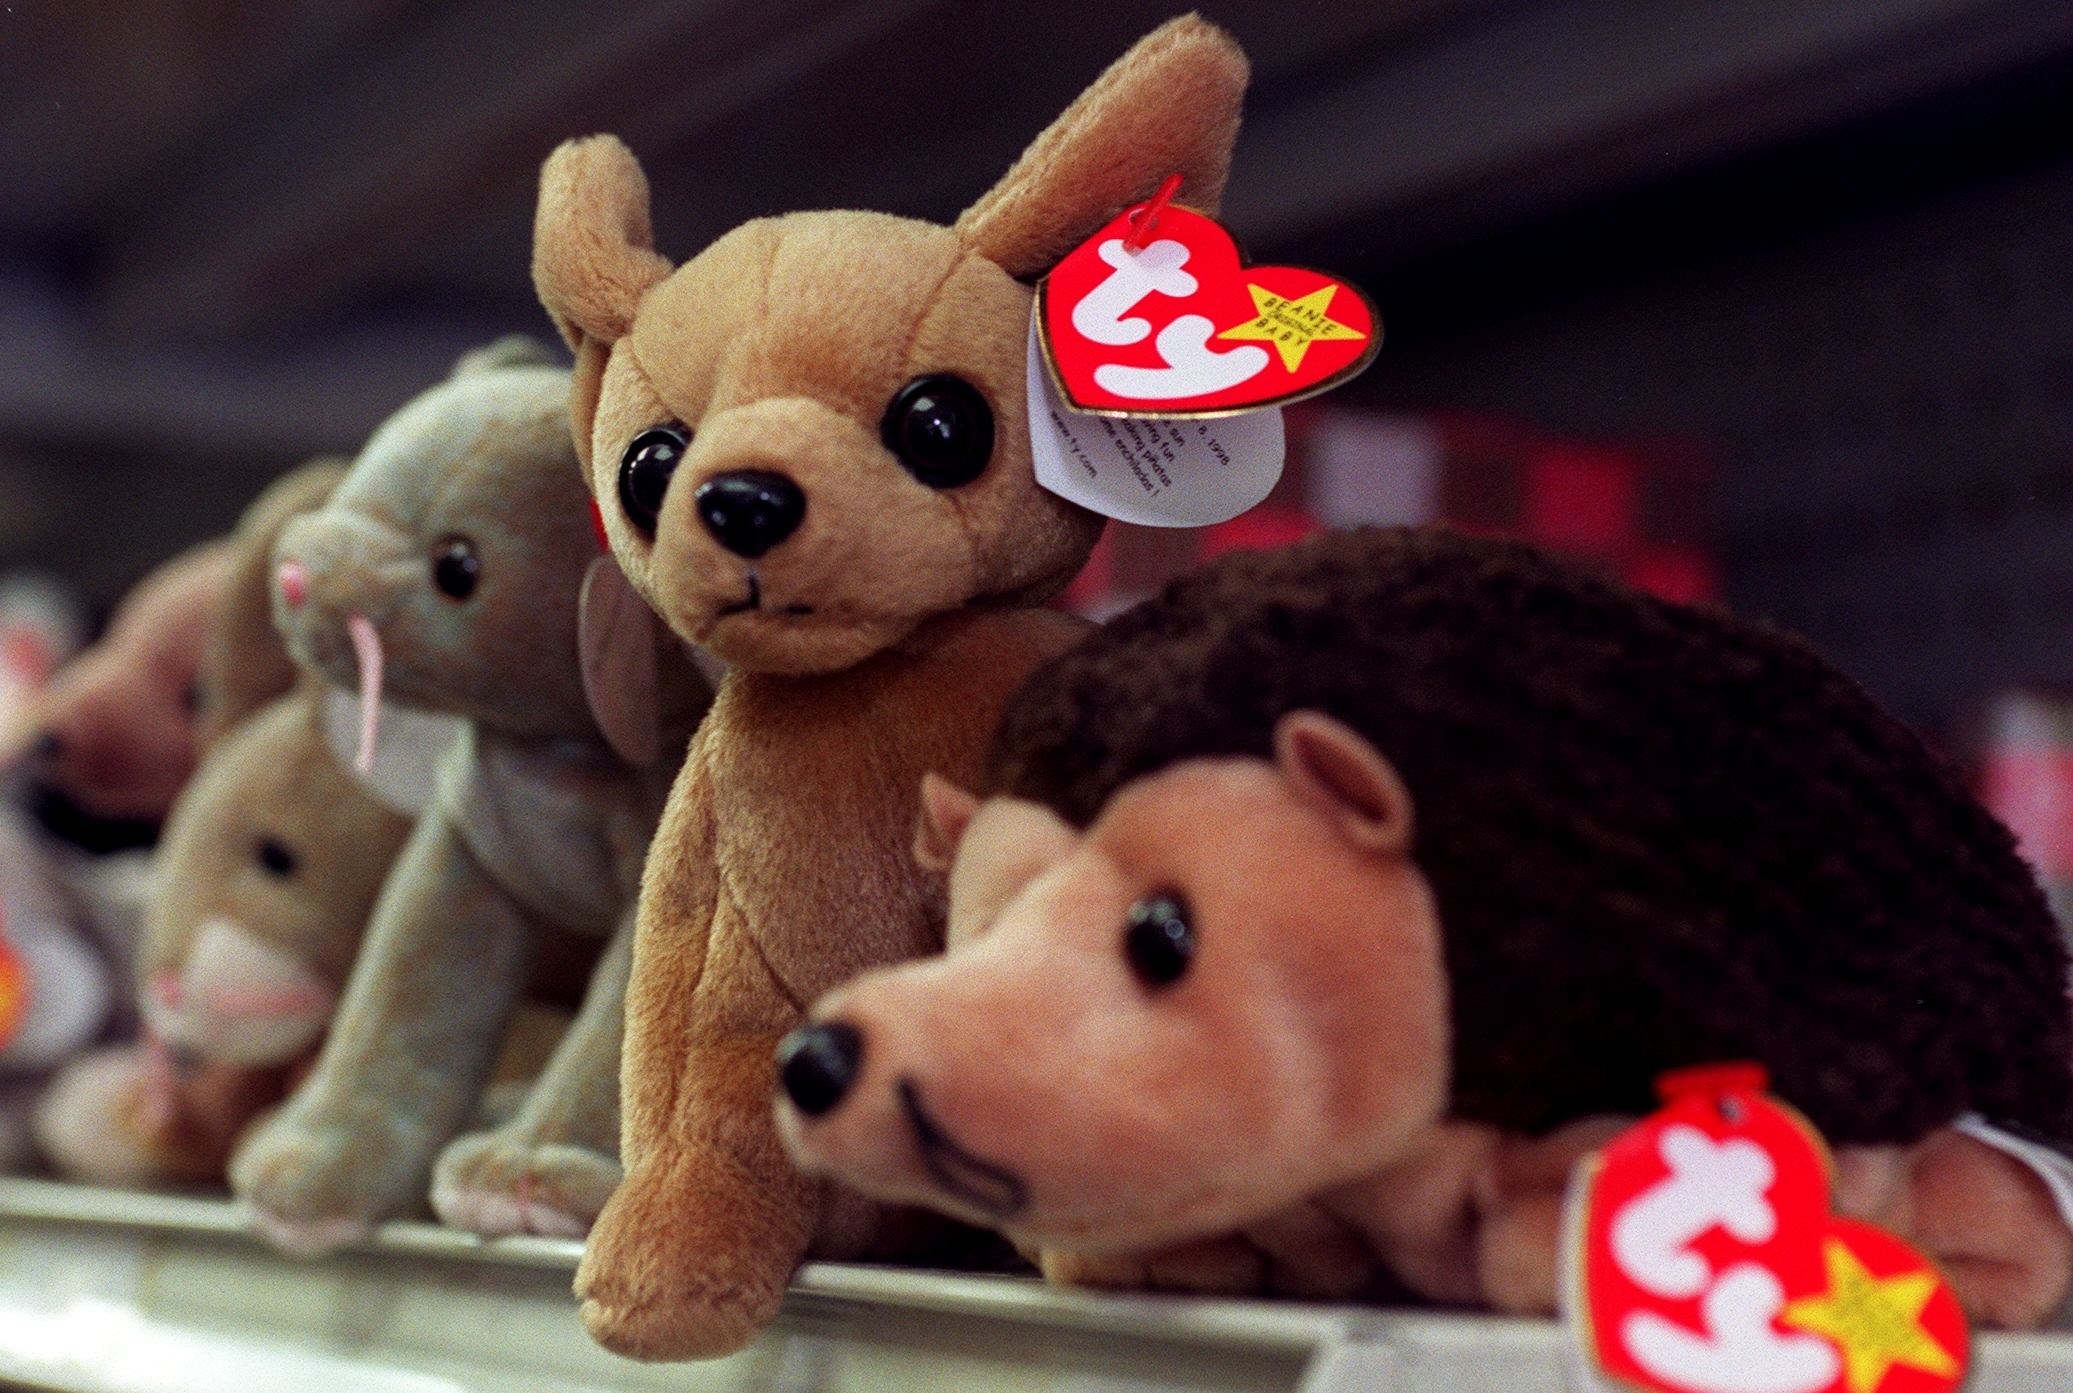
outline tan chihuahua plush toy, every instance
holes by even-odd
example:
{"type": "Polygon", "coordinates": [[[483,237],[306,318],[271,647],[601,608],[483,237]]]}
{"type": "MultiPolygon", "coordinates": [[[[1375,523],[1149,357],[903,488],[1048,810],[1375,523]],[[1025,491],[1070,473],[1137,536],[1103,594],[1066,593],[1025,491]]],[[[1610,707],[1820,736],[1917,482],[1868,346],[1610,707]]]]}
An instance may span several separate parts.
{"type": "Polygon", "coordinates": [[[1213,209],[1223,189],[1247,64],[1221,31],[1190,17],[1153,33],[1106,74],[951,228],[867,212],[801,213],[746,223],[675,270],[651,248],[646,183],[628,151],[609,136],[564,145],[544,170],[534,267],[543,301],[578,353],[574,416],[592,487],[629,580],[679,633],[732,665],[674,792],[643,887],[624,1076],[626,1182],[595,1230],[577,1280],[587,1327],[612,1350],[649,1358],[712,1356],[739,1347],[771,1317],[802,1255],[853,1256],[893,1242],[882,1213],[801,1176],[785,1158],[772,1124],[773,1048],[815,996],[862,969],[939,947],[942,885],[907,856],[921,774],[973,771],[1000,704],[1022,675],[1077,636],[1077,625],[1035,606],[1076,573],[1102,521],[1038,487],[1030,464],[1025,373],[1034,280],[1116,214],[1178,173],[1183,201],[1213,209]]]}
{"type": "MultiPolygon", "coordinates": [[[[591,709],[579,647],[579,597],[600,559],[568,436],[568,377],[521,340],[486,350],[381,426],[327,505],[290,523],[276,549],[276,617],[296,657],[344,688],[361,687],[367,751],[384,691],[404,705],[461,717],[467,727],[441,769],[437,793],[383,889],[331,1031],[309,1080],[233,1159],[231,1181],[261,1230],[292,1251],[322,1251],[430,1198],[443,1219],[482,1232],[582,1234],[618,1180],[617,1054],[636,885],[674,761],[634,768],[608,746],[591,709]],[[549,995],[581,996],[582,1011],[522,1108],[497,1131],[455,1139],[482,1094],[502,1037],[530,983],[549,995]]],[[[660,755],[669,735],[679,750],[709,696],[686,661],[667,683],[676,703],[647,711],[646,754],[660,755]]],[[[667,661],[673,645],[646,650],[667,661]]]]}

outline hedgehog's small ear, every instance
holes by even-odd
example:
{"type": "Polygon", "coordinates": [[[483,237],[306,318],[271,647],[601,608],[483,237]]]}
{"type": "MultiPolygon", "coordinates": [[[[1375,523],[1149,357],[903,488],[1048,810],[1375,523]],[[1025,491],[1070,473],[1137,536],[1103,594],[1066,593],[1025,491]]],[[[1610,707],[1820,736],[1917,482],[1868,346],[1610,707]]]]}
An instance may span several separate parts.
{"type": "Polygon", "coordinates": [[[975,795],[931,771],[924,775],[921,788],[920,811],[914,849],[915,860],[925,871],[947,872],[955,858],[958,847],[981,802],[975,795]]]}
{"type": "Polygon", "coordinates": [[[1338,720],[1316,711],[1291,712],[1278,723],[1274,737],[1275,763],[1296,793],[1332,818],[1355,844],[1391,855],[1407,855],[1412,845],[1414,817],[1412,796],[1394,765],[1363,736],[1338,720]]]}

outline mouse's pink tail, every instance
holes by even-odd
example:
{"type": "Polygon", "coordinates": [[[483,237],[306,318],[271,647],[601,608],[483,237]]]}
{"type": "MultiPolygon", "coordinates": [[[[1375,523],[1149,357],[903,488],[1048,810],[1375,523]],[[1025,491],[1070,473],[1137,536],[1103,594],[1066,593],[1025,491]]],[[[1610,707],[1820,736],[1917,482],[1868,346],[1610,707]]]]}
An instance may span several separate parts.
{"type": "Polygon", "coordinates": [[[355,762],[355,769],[364,776],[372,771],[379,732],[384,656],[379,632],[370,620],[356,613],[348,618],[347,625],[356,656],[360,681],[360,736],[355,762]]]}

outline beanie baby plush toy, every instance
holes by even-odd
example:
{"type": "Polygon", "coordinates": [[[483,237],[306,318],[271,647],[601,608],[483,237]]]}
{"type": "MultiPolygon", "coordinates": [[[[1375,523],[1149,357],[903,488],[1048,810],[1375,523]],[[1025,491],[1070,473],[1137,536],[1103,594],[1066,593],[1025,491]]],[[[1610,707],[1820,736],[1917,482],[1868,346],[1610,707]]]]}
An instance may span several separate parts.
{"type": "MultiPolygon", "coordinates": [[[[452,379],[412,402],[378,429],[326,506],[292,521],[276,546],[275,615],[297,659],[363,696],[363,753],[372,751],[380,697],[462,718],[466,727],[440,772],[438,791],[386,883],[312,1075],[233,1158],[231,1183],[261,1231],[294,1252],[325,1250],[430,1197],[444,1220],[479,1232],[581,1234],[616,1183],[618,1045],[634,889],[673,766],[633,767],[606,743],[587,699],[577,617],[586,574],[602,564],[568,437],[568,372],[548,366],[530,344],[508,341],[464,360],[452,379]],[[518,1113],[495,1131],[454,1139],[474,1108],[529,981],[547,994],[581,995],[582,1011],[518,1113]]],[[[676,702],[647,711],[646,754],[685,740],[710,694],[681,656],[667,685],[676,702]]],[[[648,651],[662,662],[681,650],[667,644],[648,651]]]]}
{"type": "Polygon", "coordinates": [[[888,1200],[919,1201],[1001,1227],[1066,1280],[1351,1298],[1392,1289],[1523,1312],[1554,1309],[1558,1215],[1570,1165],[1651,1104],[1651,1081],[1671,1068],[1749,1060],[1837,1146],[1837,1209],[1893,1228],[1937,1261],[1976,1320],[2027,1326],[2056,1307],[2073,1273],[2073,1240],[2009,1132],[2062,1147],[2073,1132],[2066,959],[2040,893],[2006,833],[1916,737],[1794,638],[1596,581],[1522,546],[1431,531],[1361,531],[1220,561],[1118,619],[1032,678],[1007,710],[984,774],[985,803],[933,781],[921,843],[926,856],[954,856],[947,956],[874,974],[828,996],[791,1052],[784,1128],[801,1162],[888,1200]]]}
{"type": "Polygon", "coordinates": [[[20,759],[27,765],[30,806],[48,830],[92,852],[147,847],[196,764],[197,673],[211,625],[224,597],[233,558],[228,543],[216,540],[196,547],[158,568],[137,585],[118,607],[104,636],[60,669],[35,704],[34,719],[22,726],[18,749],[0,749],[0,765],[20,759]]]}
{"type": "MultiPolygon", "coordinates": [[[[52,1116],[98,1124],[107,1111],[77,1090],[87,1047],[131,1036],[136,1019],[124,998],[137,938],[155,883],[144,851],[213,735],[198,713],[211,687],[210,664],[226,671],[235,656],[246,710],[288,685],[258,652],[219,653],[245,555],[261,552],[250,569],[262,568],[265,539],[214,541],[193,549],[149,575],[124,602],[100,642],[25,695],[18,711],[0,714],[0,764],[19,761],[36,821],[16,816],[12,801],[0,808],[0,929],[24,950],[23,994],[32,1007],[29,1027],[0,1049],[0,1075],[7,1099],[0,1146],[10,1164],[29,1160],[31,1136],[52,1116]]],[[[141,1051],[118,1046],[87,1058],[118,1061],[124,1077],[140,1074],[141,1051]]],[[[271,504],[261,504],[240,528],[249,535],[271,504]]],[[[268,497],[302,487],[290,481],[268,497]]]]}
{"type": "MultiPolygon", "coordinates": [[[[34,867],[42,888],[25,892],[39,906],[16,925],[42,924],[57,931],[37,938],[46,947],[66,939],[92,944],[95,964],[78,959],[58,976],[81,985],[92,975],[103,981],[74,1005],[97,999],[100,1013],[73,1045],[55,1049],[46,1062],[60,1060],[94,1038],[124,1035],[134,1018],[120,1009],[109,1019],[103,1009],[122,995],[107,988],[126,977],[150,891],[149,850],[210,735],[199,709],[209,684],[201,672],[213,627],[226,607],[236,549],[227,539],[200,544],[154,570],[125,597],[99,641],[17,696],[17,709],[0,712],[0,779],[6,786],[0,817],[12,842],[9,864],[34,867]]],[[[46,1007],[59,981],[45,970],[46,1007]]],[[[49,1045],[57,1038],[41,1031],[34,1037],[49,1045]]],[[[272,681],[264,672],[243,681],[272,681]]]]}
{"type": "Polygon", "coordinates": [[[318,461],[279,481],[248,509],[231,540],[232,571],[199,666],[199,720],[203,762],[168,818],[136,962],[148,1039],[88,1056],[68,1067],[37,1112],[38,1142],[61,1174],[120,1185],[221,1180],[232,1144],[259,1112],[279,1102],[325,1031],[375,897],[430,783],[413,751],[388,750],[380,784],[356,779],[338,754],[340,721],[323,683],[296,670],[271,622],[272,548],[290,519],[321,505],[346,472],[343,462],[318,461]]]}
{"type": "Polygon", "coordinates": [[[1039,487],[1031,464],[1026,376],[1034,281],[1123,210],[1178,174],[1182,202],[1213,211],[1224,185],[1248,66],[1229,36],[1190,16],[1148,35],[1044,133],[998,185],[948,228],[870,212],[797,213],[743,224],[676,269],[652,248],[646,183],[630,153],[609,136],[564,145],[543,171],[534,274],[545,305],[578,354],[573,415],[592,490],[628,579],[678,633],[731,665],[672,796],[643,887],[624,1080],[626,1181],[594,1231],[577,1279],[587,1328],[612,1350],[652,1358],[718,1355],[740,1346],[772,1316],[802,1255],[855,1256],[891,1240],[878,1211],[800,1176],[784,1155],[771,1119],[772,1049],[815,996],[864,968],[940,947],[940,879],[915,868],[906,849],[921,774],[970,775],[1005,696],[1028,670],[1076,637],[1077,626],[1035,606],[1070,580],[1097,538],[1102,520],[1039,487]]]}
{"type": "Polygon", "coordinates": [[[312,685],[268,705],[213,746],[168,822],[137,966],[149,1036],[145,1044],[91,1055],[69,1067],[38,1115],[39,1141],[60,1171],[80,1178],[119,1184],[220,1181],[236,1139],[259,1113],[281,1101],[326,1031],[383,878],[412,825],[405,812],[382,804],[340,762],[325,723],[324,691],[312,685]]]}

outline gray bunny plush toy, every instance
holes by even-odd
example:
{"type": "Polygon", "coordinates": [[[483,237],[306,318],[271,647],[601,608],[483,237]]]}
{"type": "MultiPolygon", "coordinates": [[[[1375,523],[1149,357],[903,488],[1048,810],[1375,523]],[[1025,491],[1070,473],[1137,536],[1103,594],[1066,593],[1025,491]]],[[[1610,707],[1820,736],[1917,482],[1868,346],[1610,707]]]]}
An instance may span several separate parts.
{"type": "Polygon", "coordinates": [[[321,1253],[426,1200],[447,1223],[482,1233],[583,1234],[618,1182],[618,1056],[633,912],[643,861],[669,785],[711,692],[679,644],[624,642],[626,626],[651,623],[596,543],[568,426],[569,377],[528,340],[507,340],[464,359],[451,379],[414,400],[377,431],[327,505],[285,528],[276,548],[275,618],[297,660],[362,695],[362,753],[372,751],[381,700],[462,717],[466,727],[441,768],[438,790],[385,885],[326,1043],[306,1084],[233,1158],[231,1184],[260,1232],[289,1252],[321,1253]],[[528,992],[580,996],[577,1019],[517,1114],[494,1130],[455,1139],[474,1109],[509,1021],[528,992]],[[607,671],[582,658],[583,644],[609,629],[616,663],[636,653],[651,671],[607,671]]]}

